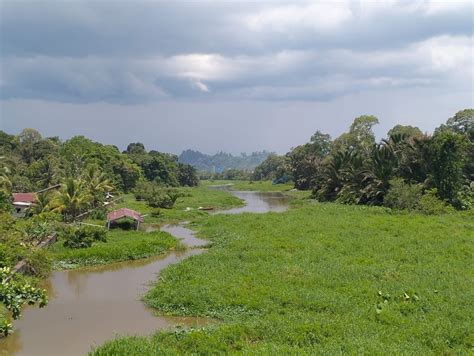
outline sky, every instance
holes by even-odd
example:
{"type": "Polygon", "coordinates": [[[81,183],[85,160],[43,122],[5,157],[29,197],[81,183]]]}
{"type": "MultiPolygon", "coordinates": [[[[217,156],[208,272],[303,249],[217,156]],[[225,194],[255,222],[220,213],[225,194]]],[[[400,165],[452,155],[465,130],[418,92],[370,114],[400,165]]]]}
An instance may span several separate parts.
{"type": "Polygon", "coordinates": [[[147,148],[176,153],[189,148],[209,153],[224,151],[235,153],[267,150],[282,153],[307,141],[317,129],[336,137],[347,130],[354,117],[366,114],[378,116],[380,123],[373,129],[379,139],[397,123],[418,126],[422,131],[430,132],[459,110],[474,106],[473,92],[474,44],[473,37],[474,1],[391,0],[387,1],[165,1],[48,1],[0,0],[0,129],[16,135],[25,127],[35,128],[45,136],[58,136],[65,139],[75,135],[83,135],[107,144],[114,144],[123,149],[130,142],[143,142],[147,148]]]}

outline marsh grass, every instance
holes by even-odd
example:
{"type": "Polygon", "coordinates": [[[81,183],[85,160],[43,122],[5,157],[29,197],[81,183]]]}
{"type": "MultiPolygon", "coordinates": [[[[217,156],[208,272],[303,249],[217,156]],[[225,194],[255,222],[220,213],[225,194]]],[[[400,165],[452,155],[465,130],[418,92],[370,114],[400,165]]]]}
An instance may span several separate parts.
{"type": "Polygon", "coordinates": [[[61,240],[54,244],[50,249],[56,268],[68,269],[91,265],[105,264],[113,262],[140,259],[163,253],[173,249],[179,249],[179,243],[170,235],[163,232],[147,232],[115,229],[108,232],[108,238],[106,242],[95,242],[91,247],[74,249],[64,247],[61,240]]]}
{"type": "Polygon", "coordinates": [[[473,323],[474,315],[474,274],[472,268],[474,253],[474,220],[463,214],[428,216],[409,214],[392,214],[385,209],[303,201],[285,213],[218,215],[197,221],[198,236],[208,238],[212,244],[209,251],[167,268],[144,298],[147,304],[167,314],[207,316],[222,319],[223,324],[205,329],[162,332],[148,338],[132,337],[110,341],[96,350],[95,355],[124,354],[194,353],[199,354],[219,353],[308,354],[470,354],[474,345],[473,323]]]}
{"type": "MultiPolygon", "coordinates": [[[[124,230],[119,227],[109,231],[107,242],[95,242],[90,248],[73,249],[64,247],[61,239],[50,248],[56,268],[63,269],[75,268],[83,266],[103,264],[120,261],[140,259],[164,253],[170,250],[184,250],[183,246],[176,241],[171,235],[163,232],[147,232],[130,230],[124,230]]],[[[179,197],[173,209],[161,209],[157,210],[150,207],[143,201],[137,201],[132,194],[124,195],[115,208],[127,207],[145,215],[144,224],[166,224],[208,216],[206,212],[197,209],[201,206],[212,206],[218,209],[230,208],[242,205],[242,201],[227,192],[212,190],[205,187],[179,188],[179,192],[184,196],[179,197]],[[187,207],[192,208],[186,212],[187,207]]],[[[88,219],[87,223],[105,226],[105,221],[88,219]]]]}

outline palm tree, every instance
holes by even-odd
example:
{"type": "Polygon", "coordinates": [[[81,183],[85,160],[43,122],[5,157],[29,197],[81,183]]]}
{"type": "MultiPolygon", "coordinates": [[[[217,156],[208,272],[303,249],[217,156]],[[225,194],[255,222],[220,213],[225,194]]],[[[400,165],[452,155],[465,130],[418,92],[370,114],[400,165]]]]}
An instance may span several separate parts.
{"type": "Polygon", "coordinates": [[[68,177],[63,185],[54,198],[51,203],[52,211],[61,213],[66,221],[73,221],[91,202],[91,196],[84,188],[84,182],[80,180],[76,180],[68,177]]]}
{"type": "Polygon", "coordinates": [[[107,178],[104,173],[99,170],[97,166],[93,165],[88,166],[84,175],[84,187],[89,195],[91,196],[91,206],[94,208],[98,207],[101,202],[103,202],[106,192],[109,192],[113,190],[113,188],[110,182],[107,178]]]}
{"type": "Polygon", "coordinates": [[[11,171],[5,162],[5,158],[4,156],[0,156],[0,189],[4,191],[7,195],[10,195],[12,190],[12,183],[9,177],[11,171]]]}
{"type": "Polygon", "coordinates": [[[362,190],[366,203],[378,205],[383,204],[383,199],[390,186],[389,181],[393,177],[398,165],[398,158],[393,147],[388,143],[384,142],[381,144],[374,145],[370,156],[370,160],[367,168],[362,173],[362,181],[365,186],[362,190]]]}
{"type": "Polygon", "coordinates": [[[35,194],[35,202],[29,209],[28,207],[28,212],[32,214],[39,214],[51,211],[52,209],[52,201],[53,203],[52,194],[49,192],[39,194],[35,194]]]}
{"type": "Polygon", "coordinates": [[[46,188],[58,183],[58,165],[56,161],[51,157],[47,159],[42,160],[39,169],[38,176],[36,182],[40,188],[46,188]]]}

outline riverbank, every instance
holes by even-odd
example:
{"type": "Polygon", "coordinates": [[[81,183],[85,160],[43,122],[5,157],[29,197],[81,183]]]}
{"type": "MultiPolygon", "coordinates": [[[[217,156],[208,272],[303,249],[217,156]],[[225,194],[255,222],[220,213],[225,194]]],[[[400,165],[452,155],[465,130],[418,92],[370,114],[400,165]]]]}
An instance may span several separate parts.
{"type": "MultiPolygon", "coordinates": [[[[174,251],[151,258],[55,272],[47,282],[45,286],[49,291],[51,298],[47,308],[41,309],[26,308],[23,318],[15,323],[20,331],[0,342],[0,346],[11,353],[28,354],[38,353],[52,355],[62,355],[67,348],[69,355],[83,354],[92,346],[110,339],[117,333],[123,335],[137,334],[146,335],[155,330],[169,329],[179,325],[190,327],[201,327],[215,322],[215,319],[190,317],[155,316],[152,309],[148,308],[139,298],[147,291],[148,283],[153,280],[162,269],[188,258],[192,258],[204,251],[201,247],[209,245],[207,241],[197,239],[192,231],[179,224],[162,226],[163,232],[167,232],[189,248],[183,251],[174,251]],[[42,328],[46,319],[50,324],[47,328],[42,328]],[[57,340],[68,340],[66,345],[57,340]]],[[[262,199],[260,193],[255,193],[255,200],[260,202],[261,207],[256,203],[246,205],[249,211],[271,208],[274,204],[281,205],[272,199],[268,202],[262,199]]],[[[143,224],[147,228],[156,228],[156,226],[143,224]]],[[[221,192],[223,196],[229,192],[221,192]]]]}
{"type": "MultiPolygon", "coordinates": [[[[92,246],[87,248],[73,249],[64,247],[61,238],[48,250],[54,261],[54,269],[66,269],[79,268],[84,266],[99,265],[115,262],[140,259],[158,255],[175,250],[179,251],[184,248],[179,242],[166,232],[155,231],[164,225],[176,223],[182,221],[188,221],[207,216],[208,212],[198,209],[202,207],[211,207],[216,210],[238,207],[243,205],[242,200],[224,191],[208,189],[205,185],[194,188],[176,188],[182,195],[177,201],[172,209],[155,209],[148,206],[146,202],[136,200],[132,194],[125,194],[117,204],[116,208],[126,207],[137,211],[144,215],[143,231],[113,229],[108,232],[108,238],[106,242],[95,242],[92,246]]],[[[105,227],[105,220],[95,220],[89,219],[85,222],[105,227]]]]}
{"type": "Polygon", "coordinates": [[[174,315],[208,316],[222,320],[224,324],[203,329],[174,332],[159,332],[150,337],[127,337],[109,341],[95,351],[95,355],[118,354],[140,354],[144,355],[184,353],[316,353],[465,354],[473,347],[472,314],[473,306],[473,278],[470,267],[474,252],[474,223],[462,213],[438,216],[427,216],[412,214],[390,214],[386,209],[300,201],[293,209],[283,213],[228,215],[217,215],[196,221],[193,226],[199,236],[211,240],[211,247],[208,252],[167,268],[145,296],[146,303],[162,312],[174,315]]]}

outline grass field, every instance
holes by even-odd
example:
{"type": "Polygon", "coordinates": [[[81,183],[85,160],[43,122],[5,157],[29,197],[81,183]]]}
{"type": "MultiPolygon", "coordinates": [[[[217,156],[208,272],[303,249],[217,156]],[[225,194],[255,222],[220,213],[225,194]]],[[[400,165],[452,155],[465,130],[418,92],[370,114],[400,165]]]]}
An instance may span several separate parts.
{"type": "Polygon", "coordinates": [[[314,203],[305,200],[285,213],[218,215],[199,220],[193,227],[199,231],[199,236],[208,238],[213,244],[209,251],[167,268],[145,297],[146,303],[167,314],[208,316],[220,319],[223,323],[203,329],[160,332],[150,337],[125,337],[108,342],[95,351],[95,355],[128,354],[139,355],[187,353],[205,354],[212,353],[317,354],[471,354],[474,346],[474,272],[472,268],[474,253],[474,220],[471,215],[458,214],[439,216],[392,214],[383,209],[366,207],[314,203]]]}

